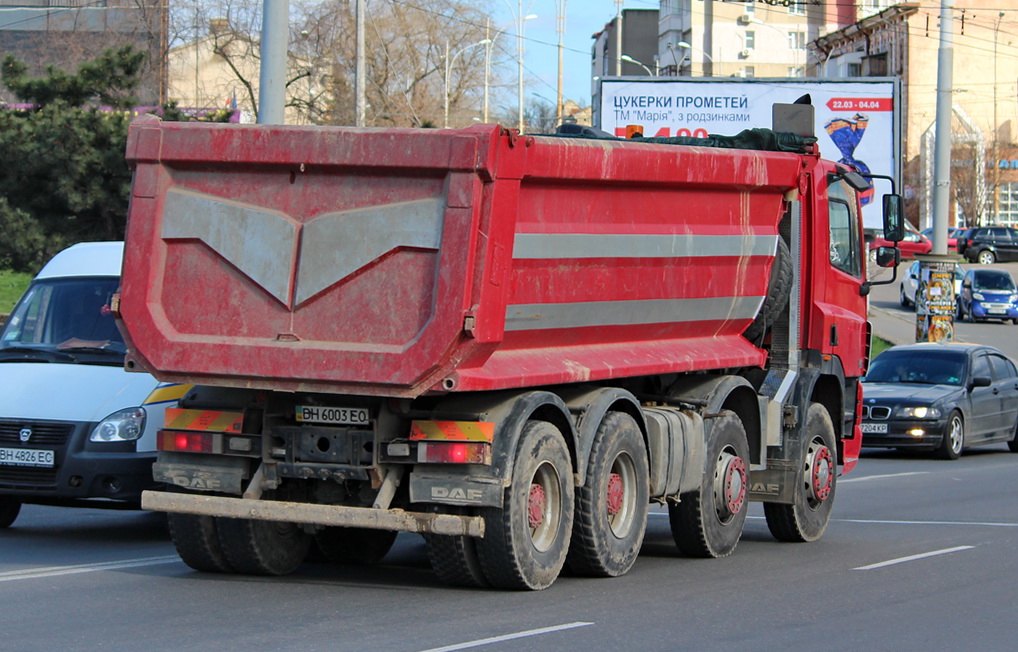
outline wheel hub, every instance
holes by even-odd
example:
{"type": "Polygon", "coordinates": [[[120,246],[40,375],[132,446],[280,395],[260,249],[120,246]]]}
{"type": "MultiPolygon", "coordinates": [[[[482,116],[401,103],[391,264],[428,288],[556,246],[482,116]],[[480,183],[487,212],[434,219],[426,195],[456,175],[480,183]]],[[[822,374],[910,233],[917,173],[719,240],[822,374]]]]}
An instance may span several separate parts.
{"type": "Polygon", "coordinates": [[[611,473],[609,477],[607,489],[607,509],[609,516],[613,516],[619,513],[623,506],[625,490],[624,483],[620,475],[616,473],[611,473]]]}
{"type": "Polygon", "coordinates": [[[528,500],[528,522],[530,527],[535,529],[541,526],[544,522],[547,497],[544,488],[539,484],[531,484],[528,500]]]}
{"type": "Polygon", "coordinates": [[[808,455],[810,494],[811,501],[822,502],[828,498],[832,490],[834,479],[834,461],[830,449],[824,445],[815,443],[810,446],[808,455]]]}
{"type": "Polygon", "coordinates": [[[717,461],[715,477],[715,490],[716,506],[719,517],[723,520],[730,518],[742,510],[746,497],[747,477],[745,461],[741,458],[726,451],[721,453],[717,461]]]}

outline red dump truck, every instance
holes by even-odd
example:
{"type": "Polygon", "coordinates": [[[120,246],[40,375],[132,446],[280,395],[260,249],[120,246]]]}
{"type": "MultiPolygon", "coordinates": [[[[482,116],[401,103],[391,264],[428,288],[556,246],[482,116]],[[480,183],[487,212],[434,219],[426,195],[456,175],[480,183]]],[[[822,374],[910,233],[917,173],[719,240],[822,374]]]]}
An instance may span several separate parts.
{"type": "MultiPolygon", "coordinates": [[[[300,565],[313,545],[329,560],[371,562],[387,553],[398,531],[422,533],[437,576],[449,584],[517,589],[547,588],[567,563],[575,574],[617,577],[632,567],[642,544],[650,504],[666,504],[675,543],[686,555],[728,556],[739,542],[750,500],[763,501],[769,529],[779,541],[815,541],[828,525],[838,475],[856,464],[860,443],[860,382],[868,361],[866,256],[857,194],[867,182],[840,165],[820,159],[809,138],[789,147],[775,132],[758,131],[759,149],[737,142],[683,144],[573,136],[526,136],[489,124],[461,130],[372,129],[167,123],[147,117],[132,124],[127,155],[134,173],[121,294],[115,311],[130,348],[127,366],[194,387],[166,417],[153,474],[167,489],[144,493],[143,507],[168,512],[173,541],[184,562],[203,571],[286,574],[300,565]]],[[[896,220],[901,199],[887,196],[884,219],[896,220]]]]}

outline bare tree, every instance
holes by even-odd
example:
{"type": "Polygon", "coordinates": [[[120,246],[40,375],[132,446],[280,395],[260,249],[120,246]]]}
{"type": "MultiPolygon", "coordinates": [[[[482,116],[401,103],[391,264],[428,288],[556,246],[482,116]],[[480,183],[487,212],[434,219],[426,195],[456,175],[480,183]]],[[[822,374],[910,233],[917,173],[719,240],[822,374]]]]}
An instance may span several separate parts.
{"type": "MultiPolygon", "coordinates": [[[[487,40],[494,36],[486,9],[488,1],[444,0],[368,0],[368,16],[366,28],[367,124],[379,126],[432,126],[442,124],[447,83],[445,72],[448,60],[450,73],[448,80],[450,126],[464,126],[479,117],[484,86],[487,40]]],[[[243,0],[223,0],[216,4],[177,5],[171,18],[172,78],[183,81],[178,88],[189,88],[186,98],[204,96],[217,103],[236,94],[239,108],[254,112],[257,104],[256,87],[259,51],[260,7],[243,0]],[[202,51],[211,51],[211,58],[202,56],[202,51]],[[200,66],[217,70],[197,71],[200,66]]],[[[297,0],[291,4],[291,26],[287,102],[289,119],[321,124],[354,124],[353,105],[355,33],[353,1],[297,0]]],[[[497,74],[506,58],[504,47],[492,48],[492,71],[497,74]]]]}

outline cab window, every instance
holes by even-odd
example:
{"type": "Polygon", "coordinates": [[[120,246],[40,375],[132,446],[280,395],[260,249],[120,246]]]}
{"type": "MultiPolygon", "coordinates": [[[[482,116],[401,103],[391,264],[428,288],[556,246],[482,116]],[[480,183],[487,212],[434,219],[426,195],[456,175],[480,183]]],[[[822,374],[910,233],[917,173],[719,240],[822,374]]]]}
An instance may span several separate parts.
{"type": "Polygon", "coordinates": [[[830,237],[830,261],[832,266],[856,277],[862,277],[862,261],[860,225],[857,212],[856,192],[842,180],[831,183],[828,189],[830,237]]]}

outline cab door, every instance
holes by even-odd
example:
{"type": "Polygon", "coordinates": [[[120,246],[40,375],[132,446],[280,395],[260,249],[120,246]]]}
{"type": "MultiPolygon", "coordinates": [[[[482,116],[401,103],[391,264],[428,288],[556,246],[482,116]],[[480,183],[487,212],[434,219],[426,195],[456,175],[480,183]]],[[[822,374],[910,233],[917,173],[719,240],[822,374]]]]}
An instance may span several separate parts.
{"type": "Polygon", "coordinates": [[[811,275],[807,284],[813,290],[806,293],[812,300],[809,347],[837,357],[841,362],[846,377],[862,376],[865,372],[868,331],[866,318],[867,300],[860,290],[865,280],[865,260],[861,218],[856,191],[844,181],[836,177],[834,165],[828,164],[828,168],[818,168],[824,172],[813,177],[813,188],[819,200],[812,206],[815,212],[810,239],[814,250],[811,275]]]}

